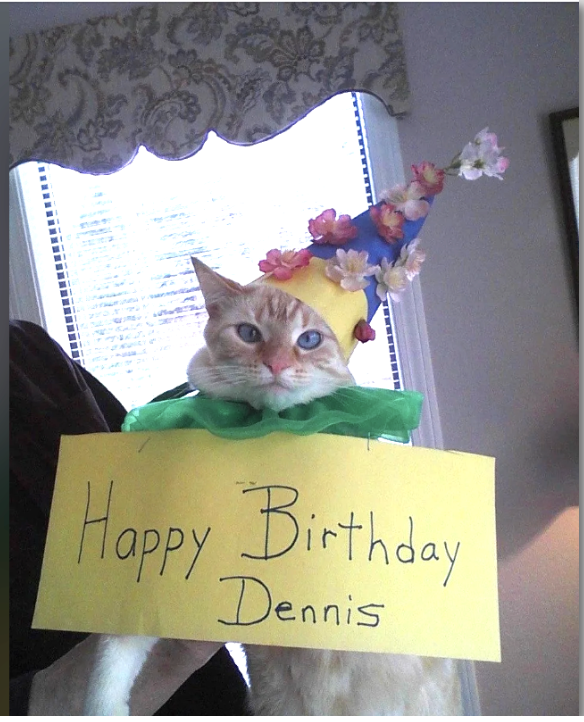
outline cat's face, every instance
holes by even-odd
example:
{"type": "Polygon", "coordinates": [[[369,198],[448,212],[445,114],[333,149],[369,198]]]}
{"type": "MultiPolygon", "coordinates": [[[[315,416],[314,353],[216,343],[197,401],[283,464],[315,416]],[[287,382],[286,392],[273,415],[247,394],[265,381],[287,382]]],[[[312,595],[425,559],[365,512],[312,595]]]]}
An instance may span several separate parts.
{"type": "Polygon", "coordinates": [[[243,286],[224,278],[197,260],[193,260],[209,316],[204,334],[206,346],[193,357],[187,371],[189,381],[197,388],[214,397],[248,402],[256,408],[270,408],[277,411],[327,395],[337,389],[354,383],[334,334],[321,317],[310,307],[288,294],[260,283],[243,286]]]}

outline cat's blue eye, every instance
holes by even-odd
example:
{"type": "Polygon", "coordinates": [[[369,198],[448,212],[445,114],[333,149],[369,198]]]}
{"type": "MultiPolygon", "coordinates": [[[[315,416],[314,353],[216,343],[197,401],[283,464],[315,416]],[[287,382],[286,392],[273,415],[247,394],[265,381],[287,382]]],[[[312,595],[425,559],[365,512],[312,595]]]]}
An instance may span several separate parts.
{"type": "Polygon", "coordinates": [[[260,330],[252,324],[242,323],[237,328],[237,332],[239,336],[244,342],[249,343],[257,343],[262,340],[262,336],[260,330]]]}
{"type": "Polygon", "coordinates": [[[298,337],[297,341],[297,345],[301,348],[305,350],[310,350],[314,349],[319,346],[322,341],[322,337],[321,333],[315,330],[309,330],[304,332],[298,337]]]}

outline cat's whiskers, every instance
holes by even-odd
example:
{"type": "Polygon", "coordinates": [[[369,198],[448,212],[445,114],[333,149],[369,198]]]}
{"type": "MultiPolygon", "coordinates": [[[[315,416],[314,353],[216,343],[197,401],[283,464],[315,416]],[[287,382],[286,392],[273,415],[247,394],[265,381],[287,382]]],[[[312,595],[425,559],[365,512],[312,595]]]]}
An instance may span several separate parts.
{"type": "Polygon", "coordinates": [[[198,366],[192,370],[192,376],[198,383],[207,382],[219,382],[224,383],[228,381],[235,384],[245,383],[249,381],[249,375],[245,369],[237,366],[224,364],[226,365],[208,367],[198,366]]]}

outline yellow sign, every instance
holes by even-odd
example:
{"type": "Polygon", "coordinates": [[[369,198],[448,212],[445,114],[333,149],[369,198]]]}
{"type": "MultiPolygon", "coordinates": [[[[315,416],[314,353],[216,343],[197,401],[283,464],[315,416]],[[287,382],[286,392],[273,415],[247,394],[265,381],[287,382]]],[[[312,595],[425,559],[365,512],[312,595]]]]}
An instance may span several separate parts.
{"type": "Polygon", "coordinates": [[[199,429],[63,437],[43,567],[33,627],[42,628],[335,649],[401,653],[495,661],[500,659],[498,612],[493,459],[469,454],[431,450],[324,434],[303,437],[280,433],[245,441],[224,440],[199,429]]]}

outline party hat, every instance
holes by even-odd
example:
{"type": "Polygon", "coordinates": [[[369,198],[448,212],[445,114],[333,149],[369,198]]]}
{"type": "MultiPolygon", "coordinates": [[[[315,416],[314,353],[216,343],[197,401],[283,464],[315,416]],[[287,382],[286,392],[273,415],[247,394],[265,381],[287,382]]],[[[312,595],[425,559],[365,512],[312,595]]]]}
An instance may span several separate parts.
{"type": "Polygon", "coordinates": [[[368,324],[387,295],[397,301],[420,270],[426,254],[419,247],[419,234],[436,195],[442,192],[446,175],[459,175],[471,181],[483,175],[501,178],[508,165],[508,159],[503,157],[495,135],[485,128],[444,168],[437,168],[433,163],[425,162],[412,166],[413,178],[409,184],[397,186],[381,194],[381,200],[353,219],[347,215],[337,215],[335,209],[328,209],[309,221],[308,230],[314,242],[300,251],[272,249],[258,265],[265,275],[259,280],[289,293],[314,308],[326,321],[336,335],[347,359],[359,341],[371,340],[375,334],[368,324]]]}

